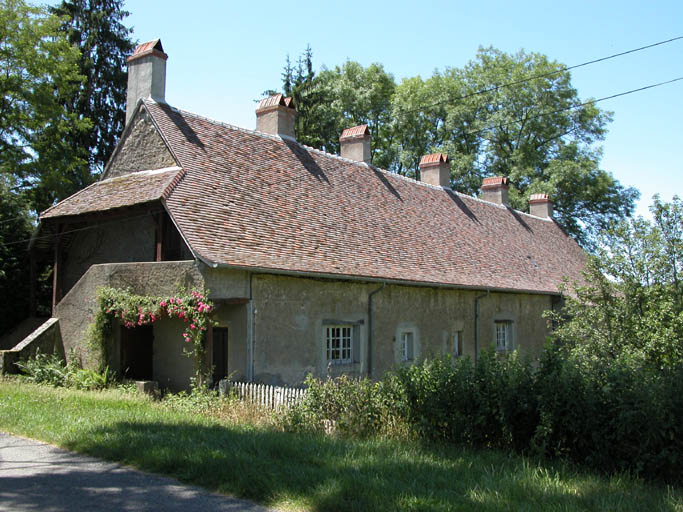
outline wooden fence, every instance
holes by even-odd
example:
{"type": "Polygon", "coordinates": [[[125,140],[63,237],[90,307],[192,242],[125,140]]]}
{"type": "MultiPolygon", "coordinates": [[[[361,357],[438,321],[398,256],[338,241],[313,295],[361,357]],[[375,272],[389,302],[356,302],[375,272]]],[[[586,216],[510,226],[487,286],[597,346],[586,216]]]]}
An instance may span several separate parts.
{"type": "Polygon", "coordinates": [[[243,382],[222,381],[222,391],[235,393],[238,398],[260,406],[275,410],[292,405],[300,400],[305,396],[306,390],[302,388],[283,387],[243,382]]]}

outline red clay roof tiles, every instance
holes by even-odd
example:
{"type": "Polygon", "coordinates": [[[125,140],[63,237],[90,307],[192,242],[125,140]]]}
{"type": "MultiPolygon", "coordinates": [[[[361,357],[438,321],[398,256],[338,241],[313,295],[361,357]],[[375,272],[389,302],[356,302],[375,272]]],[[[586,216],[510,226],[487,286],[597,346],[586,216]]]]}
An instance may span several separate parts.
{"type": "Polygon", "coordinates": [[[548,195],[544,193],[538,193],[536,194],[531,194],[529,200],[529,204],[542,203],[549,202],[550,200],[548,195]]]}
{"type": "Polygon", "coordinates": [[[583,250],[552,220],[533,217],[514,210],[418,182],[362,164],[351,162],[290,141],[226,125],[146,100],[145,105],[187,174],[165,200],[168,208],[195,253],[208,263],[239,267],[314,274],[362,277],[455,286],[555,293],[564,276],[578,280],[586,259],[583,250]]]}
{"type": "Polygon", "coordinates": [[[40,216],[41,220],[49,218],[75,215],[124,207],[158,200],[170,194],[174,186],[181,181],[184,173],[181,169],[175,167],[156,171],[145,171],[99,181],[85,188],[54,206],[44,211],[40,216]]]}
{"type": "Polygon", "coordinates": [[[424,155],[421,159],[419,165],[420,168],[427,166],[436,165],[443,163],[448,163],[448,158],[447,154],[439,153],[433,153],[435,154],[424,155]]]}
{"type": "Polygon", "coordinates": [[[147,55],[154,54],[164,59],[168,58],[167,54],[164,53],[161,43],[160,39],[155,39],[155,40],[140,44],[135,49],[133,53],[127,60],[128,63],[143,57],[147,55]]]}
{"type": "Polygon", "coordinates": [[[367,124],[357,126],[353,127],[343,130],[339,141],[352,139],[357,138],[363,138],[370,135],[370,133],[367,124]]]}
{"type": "Polygon", "coordinates": [[[345,277],[381,279],[426,284],[555,293],[564,277],[577,281],[585,263],[585,253],[554,221],[530,216],[515,210],[405,178],[361,163],[356,163],[280,138],[216,122],[145,99],[145,107],[183,169],[136,173],[98,182],[42,213],[42,219],[122,207],[162,199],[195,254],[207,263],[246,268],[345,277]]]}
{"type": "Polygon", "coordinates": [[[497,176],[495,177],[487,177],[482,180],[482,189],[489,188],[497,188],[501,186],[508,187],[508,177],[497,176]]]}

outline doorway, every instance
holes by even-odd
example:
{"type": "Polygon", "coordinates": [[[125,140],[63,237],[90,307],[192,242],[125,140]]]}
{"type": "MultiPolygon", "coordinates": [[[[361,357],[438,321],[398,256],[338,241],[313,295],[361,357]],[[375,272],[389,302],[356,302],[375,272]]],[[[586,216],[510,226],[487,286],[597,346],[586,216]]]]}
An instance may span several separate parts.
{"type": "Polygon", "coordinates": [[[153,380],[153,327],[149,325],[147,326],[139,326],[130,329],[123,326],[120,327],[121,367],[121,373],[126,378],[134,380],[153,380]]]}
{"type": "Polygon", "coordinates": [[[212,334],[212,355],[213,377],[213,382],[217,383],[221,380],[226,378],[228,374],[228,329],[224,327],[214,327],[212,334]]]}

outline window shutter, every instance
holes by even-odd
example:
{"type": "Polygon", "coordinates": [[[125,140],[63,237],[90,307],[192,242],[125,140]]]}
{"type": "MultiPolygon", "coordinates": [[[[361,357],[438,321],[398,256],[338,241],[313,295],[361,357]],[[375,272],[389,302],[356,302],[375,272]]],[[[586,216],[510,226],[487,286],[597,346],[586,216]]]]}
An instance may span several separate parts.
{"type": "Polygon", "coordinates": [[[354,363],[360,363],[360,358],[360,325],[355,323],[352,330],[352,359],[354,363]]]}

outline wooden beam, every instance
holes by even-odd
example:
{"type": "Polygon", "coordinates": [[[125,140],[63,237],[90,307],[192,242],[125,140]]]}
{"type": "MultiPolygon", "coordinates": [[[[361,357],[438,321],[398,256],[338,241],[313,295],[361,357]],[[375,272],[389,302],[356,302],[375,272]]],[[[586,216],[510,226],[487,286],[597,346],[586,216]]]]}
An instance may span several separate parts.
{"type": "Polygon", "coordinates": [[[60,233],[62,228],[60,225],[57,230],[54,252],[53,275],[53,286],[52,309],[53,317],[55,314],[56,306],[61,299],[61,259],[61,235],[60,233]]]}

